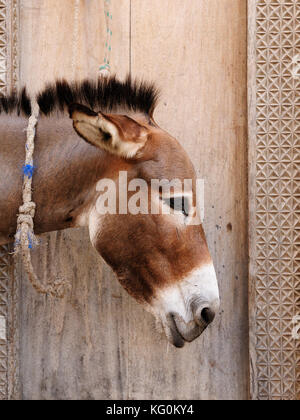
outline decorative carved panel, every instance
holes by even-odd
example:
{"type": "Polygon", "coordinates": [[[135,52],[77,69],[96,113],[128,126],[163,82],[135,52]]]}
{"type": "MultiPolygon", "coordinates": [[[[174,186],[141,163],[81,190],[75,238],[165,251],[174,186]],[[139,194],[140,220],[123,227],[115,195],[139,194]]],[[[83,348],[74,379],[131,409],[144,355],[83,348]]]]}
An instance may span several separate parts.
{"type": "Polygon", "coordinates": [[[298,333],[300,325],[300,153],[300,75],[297,71],[300,51],[300,0],[249,0],[249,156],[250,174],[249,178],[250,214],[250,343],[252,398],[261,400],[270,399],[292,400],[300,399],[300,337],[298,333]]]}
{"type": "Polygon", "coordinates": [[[8,361],[7,329],[8,309],[8,294],[9,276],[9,272],[8,249],[2,246],[0,249],[0,400],[7,399],[8,393],[8,381],[7,379],[8,361]]]}
{"type": "MultiPolygon", "coordinates": [[[[17,314],[18,292],[17,283],[13,274],[13,264],[10,246],[1,246],[0,249],[0,400],[12,399],[17,397],[18,380],[17,333],[17,314]]],[[[17,88],[18,74],[18,15],[19,4],[17,0],[0,1],[0,94],[4,95],[9,91],[17,88]]]]}

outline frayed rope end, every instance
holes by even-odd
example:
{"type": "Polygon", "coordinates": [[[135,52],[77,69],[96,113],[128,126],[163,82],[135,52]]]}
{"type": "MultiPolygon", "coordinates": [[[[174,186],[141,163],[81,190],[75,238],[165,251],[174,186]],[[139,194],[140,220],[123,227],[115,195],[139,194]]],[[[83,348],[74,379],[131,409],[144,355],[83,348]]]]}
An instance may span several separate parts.
{"type": "MultiPolygon", "coordinates": [[[[28,250],[33,250],[38,244],[39,246],[39,242],[37,238],[32,232],[28,232],[27,235],[28,250]]],[[[13,254],[17,255],[20,251],[22,247],[21,234],[21,229],[18,229],[16,234],[15,237],[14,246],[14,250],[13,254]]]]}

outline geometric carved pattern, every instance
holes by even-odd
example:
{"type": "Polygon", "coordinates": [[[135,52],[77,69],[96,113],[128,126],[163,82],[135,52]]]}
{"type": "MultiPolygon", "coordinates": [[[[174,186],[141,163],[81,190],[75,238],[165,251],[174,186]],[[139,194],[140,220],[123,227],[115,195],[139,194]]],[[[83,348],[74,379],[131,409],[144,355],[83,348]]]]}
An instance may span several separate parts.
{"type": "MultiPolygon", "coordinates": [[[[7,87],[6,83],[7,53],[7,43],[6,22],[7,18],[6,11],[6,2],[0,1],[0,94],[5,94],[7,87]]],[[[9,262],[6,257],[7,253],[5,247],[1,247],[0,250],[0,315],[4,323],[6,324],[8,317],[8,287],[9,277],[8,266],[9,262]]],[[[8,348],[7,339],[0,339],[0,400],[5,400],[8,396],[8,380],[7,376],[8,372],[8,348]]]]}
{"type": "MultiPolygon", "coordinates": [[[[0,247],[0,316],[5,322],[8,318],[9,292],[8,293],[9,283],[9,271],[10,260],[7,247],[0,247]]],[[[7,399],[8,393],[8,376],[7,378],[8,370],[8,343],[7,338],[0,337],[0,400],[7,399]]]]}
{"type": "Polygon", "coordinates": [[[6,1],[1,0],[0,3],[0,93],[5,95],[7,88],[6,78],[7,76],[7,32],[6,28],[7,22],[7,12],[6,1]]]}
{"type": "Polygon", "coordinates": [[[18,50],[19,8],[19,0],[0,0],[0,94],[5,94],[9,91],[17,88],[19,76],[18,71],[18,50]]]}
{"type": "Polygon", "coordinates": [[[256,355],[255,378],[257,389],[256,398],[261,400],[268,399],[295,400],[300,398],[300,339],[293,334],[293,319],[300,315],[300,74],[295,73],[295,57],[300,57],[300,0],[256,0],[256,38],[255,42],[256,62],[256,112],[255,225],[255,294],[255,349],[256,355]]]}
{"type": "Polygon", "coordinates": [[[7,88],[11,90],[17,90],[19,81],[19,18],[19,0],[11,0],[8,2],[9,6],[7,9],[9,16],[9,27],[7,31],[9,34],[8,41],[8,45],[10,53],[8,62],[7,63],[7,88]]]}
{"type": "Polygon", "coordinates": [[[7,74],[7,33],[6,29],[7,21],[7,8],[6,1],[1,0],[0,3],[0,91],[1,93],[5,93],[7,88],[7,84],[6,80],[7,74]]]}
{"type": "MultiPolygon", "coordinates": [[[[12,259],[9,246],[0,246],[0,319],[1,323],[0,348],[0,400],[13,399],[17,394],[17,378],[18,374],[17,369],[18,358],[16,353],[17,345],[17,311],[18,289],[17,284],[12,273],[12,259]]],[[[0,95],[5,95],[8,91],[16,89],[18,81],[18,30],[19,4],[18,0],[0,0],[0,95]]]]}

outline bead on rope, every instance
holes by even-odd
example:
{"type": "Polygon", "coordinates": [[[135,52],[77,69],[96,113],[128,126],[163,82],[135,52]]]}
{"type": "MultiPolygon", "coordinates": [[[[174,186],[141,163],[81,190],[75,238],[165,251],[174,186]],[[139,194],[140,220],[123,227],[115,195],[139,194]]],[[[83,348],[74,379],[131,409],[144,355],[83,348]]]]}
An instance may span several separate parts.
{"type": "Polygon", "coordinates": [[[111,72],[110,64],[110,60],[112,47],[111,43],[112,39],[112,33],[111,24],[112,20],[111,5],[111,0],[103,0],[104,4],[104,10],[106,25],[106,36],[105,47],[104,60],[103,64],[99,67],[99,72],[100,76],[107,77],[109,77],[111,72]]]}
{"type": "Polygon", "coordinates": [[[17,231],[15,237],[15,254],[21,254],[25,270],[32,285],[37,292],[61,299],[70,285],[65,281],[61,279],[57,279],[53,282],[49,282],[46,286],[42,285],[39,280],[34,271],[31,260],[31,250],[37,242],[37,240],[34,234],[34,218],[36,209],[36,205],[32,199],[32,180],[35,168],[33,164],[34,142],[39,115],[39,107],[37,103],[33,101],[32,106],[32,113],[29,119],[27,130],[27,138],[25,148],[26,153],[25,164],[22,169],[23,171],[23,187],[22,191],[23,203],[20,207],[17,222],[17,231]]]}

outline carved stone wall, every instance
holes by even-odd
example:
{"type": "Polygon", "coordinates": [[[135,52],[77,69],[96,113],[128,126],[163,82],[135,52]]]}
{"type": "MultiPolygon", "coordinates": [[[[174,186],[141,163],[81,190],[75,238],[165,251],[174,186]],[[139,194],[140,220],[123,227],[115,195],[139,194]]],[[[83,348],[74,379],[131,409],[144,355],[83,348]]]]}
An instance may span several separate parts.
{"type": "Polygon", "coordinates": [[[261,400],[268,399],[300,399],[300,337],[298,333],[300,309],[300,106],[300,74],[297,70],[300,47],[300,0],[249,0],[249,159],[250,169],[249,184],[250,206],[250,327],[251,383],[252,398],[261,400]]]}
{"type": "MultiPolygon", "coordinates": [[[[18,345],[17,332],[17,317],[18,289],[16,280],[14,274],[11,250],[10,246],[2,246],[0,249],[0,400],[4,400],[17,398],[18,392],[18,360],[17,349],[18,345]]],[[[0,94],[4,95],[12,89],[16,89],[18,80],[18,13],[19,5],[17,0],[0,0],[0,94]]]]}

